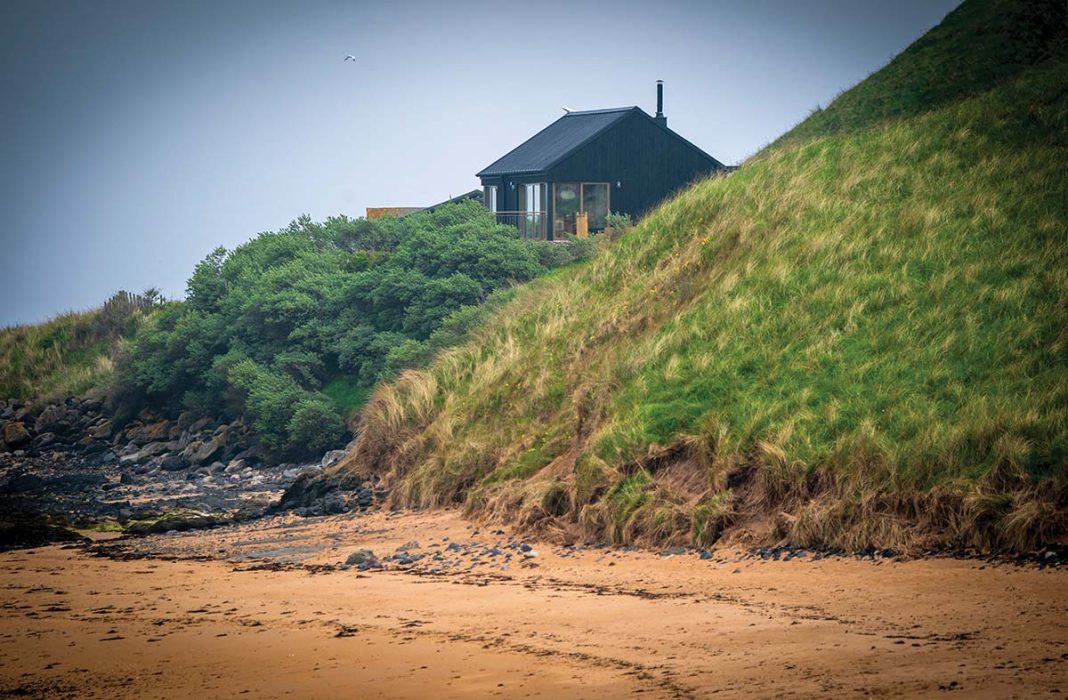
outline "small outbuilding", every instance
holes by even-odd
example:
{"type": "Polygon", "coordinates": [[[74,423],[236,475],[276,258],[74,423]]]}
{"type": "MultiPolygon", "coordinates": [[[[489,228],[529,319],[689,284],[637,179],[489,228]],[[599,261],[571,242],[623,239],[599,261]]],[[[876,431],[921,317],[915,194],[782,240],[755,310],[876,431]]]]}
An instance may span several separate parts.
{"type": "Polygon", "coordinates": [[[638,107],[569,112],[478,173],[482,185],[485,205],[503,222],[516,226],[524,238],[553,240],[581,231],[583,218],[589,231],[604,229],[608,213],[628,214],[637,218],[675,192],[699,178],[729,168],[669,128],[663,112],[663,82],[657,80],[657,113],[652,117],[638,107]]]}

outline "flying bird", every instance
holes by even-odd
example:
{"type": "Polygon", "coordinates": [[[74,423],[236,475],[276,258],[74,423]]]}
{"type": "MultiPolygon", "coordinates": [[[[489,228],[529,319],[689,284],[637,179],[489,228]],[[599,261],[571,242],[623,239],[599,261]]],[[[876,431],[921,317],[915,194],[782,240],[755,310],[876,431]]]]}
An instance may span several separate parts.
{"type": "Polygon", "coordinates": [[[356,57],[352,55],[346,55],[344,62],[351,60],[354,62],[356,61],[356,57]]]}

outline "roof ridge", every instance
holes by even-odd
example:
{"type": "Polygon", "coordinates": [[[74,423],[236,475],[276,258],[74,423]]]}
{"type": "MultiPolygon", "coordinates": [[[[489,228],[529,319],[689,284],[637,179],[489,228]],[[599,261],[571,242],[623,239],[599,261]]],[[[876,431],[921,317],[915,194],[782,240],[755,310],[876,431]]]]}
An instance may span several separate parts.
{"type": "Polygon", "coordinates": [[[640,108],[635,105],[623,107],[598,109],[590,110],[579,110],[569,111],[563,116],[577,116],[593,114],[599,114],[629,111],[640,108]]]}

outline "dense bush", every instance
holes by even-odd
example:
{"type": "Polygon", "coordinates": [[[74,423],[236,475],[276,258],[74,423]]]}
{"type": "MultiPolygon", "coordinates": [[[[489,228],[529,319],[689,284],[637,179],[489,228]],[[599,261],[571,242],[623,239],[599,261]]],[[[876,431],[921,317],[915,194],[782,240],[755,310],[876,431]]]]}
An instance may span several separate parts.
{"type": "Polygon", "coordinates": [[[345,438],[341,410],[351,412],[320,390],[341,378],[367,388],[382,376],[426,363],[437,349],[460,341],[485,314],[479,307],[493,292],[589,254],[590,246],[521,241],[513,228],[500,225],[478,203],[466,202],[411,216],[370,221],[337,217],[318,224],[303,216],[282,231],[264,234],[230,252],[219,247],[198,264],[187,285],[187,301],[169,303],[138,332],[123,354],[112,395],[116,408],[131,410],[147,405],[172,413],[185,408],[204,415],[245,416],[259,433],[264,447],[278,455],[307,456],[335,446],[345,438]]]}

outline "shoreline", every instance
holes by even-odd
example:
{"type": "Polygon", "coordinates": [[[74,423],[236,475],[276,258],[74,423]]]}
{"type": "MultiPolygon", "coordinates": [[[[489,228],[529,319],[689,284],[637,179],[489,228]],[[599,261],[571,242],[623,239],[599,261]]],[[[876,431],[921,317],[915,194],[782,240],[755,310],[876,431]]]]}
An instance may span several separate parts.
{"type": "Polygon", "coordinates": [[[945,558],[860,560],[855,558],[780,561],[721,551],[714,558],[595,547],[571,547],[525,540],[506,529],[465,521],[455,510],[353,514],[303,519],[285,515],[206,531],[112,539],[86,546],[54,546],[0,553],[4,592],[0,631],[0,692],[49,697],[172,697],[202,695],[415,697],[432,690],[443,697],[590,697],[636,693],[652,697],[873,694],[903,696],[961,690],[965,696],[1030,696],[1068,690],[1068,570],[945,558]],[[384,569],[341,568],[353,551],[372,549],[384,569]]]}

